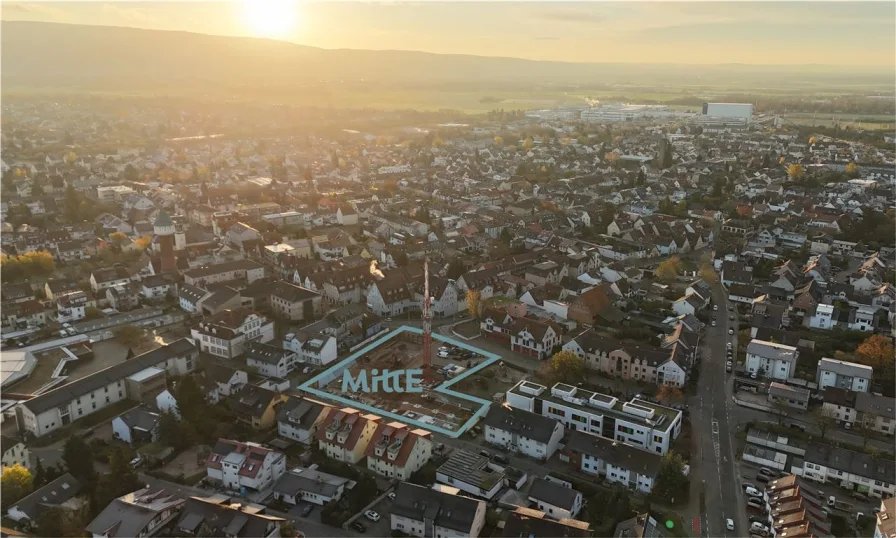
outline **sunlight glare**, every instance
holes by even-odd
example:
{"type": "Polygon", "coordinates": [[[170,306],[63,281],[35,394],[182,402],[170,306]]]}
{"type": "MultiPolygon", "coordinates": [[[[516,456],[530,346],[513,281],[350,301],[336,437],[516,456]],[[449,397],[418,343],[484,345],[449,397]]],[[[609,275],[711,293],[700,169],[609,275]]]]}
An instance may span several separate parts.
{"type": "Polygon", "coordinates": [[[264,37],[282,37],[288,34],[295,26],[296,12],[295,0],[243,0],[243,10],[246,24],[257,34],[264,37]]]}

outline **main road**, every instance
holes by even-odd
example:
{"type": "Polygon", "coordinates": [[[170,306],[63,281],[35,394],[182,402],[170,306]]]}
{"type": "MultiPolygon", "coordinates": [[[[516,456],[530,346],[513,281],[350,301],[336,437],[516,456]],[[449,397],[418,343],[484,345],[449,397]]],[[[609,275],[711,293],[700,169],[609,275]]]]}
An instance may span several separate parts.
{"type": "Polygon", "coordinates": [[[695,450],[691,455],[692,466],[691,483],[691,504],[699,503],[699,519],[691,522],[690,532],[698,533],[702,536],[744,536],[748,528],[741,485],[735,465],[733,441],[732,437],[735,432],[731,425],[730,412],[733,381],[725,368],[727,342],[733,342],[733,357],[737,356],[736,351],[737,319],[729,323],[726,292],[718,282],[713,287],[713,302],[718,308],[715,327],[708,327],[704,341],[697,393],[690,401],[692,437],[695,441],[695,450]],[[730,517],[735,523],[735,531],[726,530],[725,521],[730,517]],[[733,329],[734,336],[728,334],[729,328],[733,329]]]}

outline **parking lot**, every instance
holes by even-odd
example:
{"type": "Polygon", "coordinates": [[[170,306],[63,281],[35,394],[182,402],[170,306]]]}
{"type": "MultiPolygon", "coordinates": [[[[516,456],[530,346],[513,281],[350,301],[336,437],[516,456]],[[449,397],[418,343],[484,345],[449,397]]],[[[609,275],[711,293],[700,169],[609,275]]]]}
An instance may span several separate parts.
{"type": "Polygon", "coordinates": [[[369,509],[378,513],[381,518],[376,523],[370,520],[362,514],[355,521],[359,522],[366,527],[366,534],[373,536],[391,536],[390,519],[389,513],[391,506],[391,501],[386,495],[385,497],[369,509]]]}

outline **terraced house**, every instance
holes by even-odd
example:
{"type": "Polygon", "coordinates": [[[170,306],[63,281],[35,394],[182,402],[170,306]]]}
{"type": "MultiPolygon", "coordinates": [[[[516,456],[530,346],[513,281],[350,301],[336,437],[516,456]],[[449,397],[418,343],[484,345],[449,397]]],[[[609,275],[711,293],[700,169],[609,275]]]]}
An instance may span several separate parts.
{"type": "Polygon", "coordinates": [[[690,354],[685,344],[673,341],[668,348],[659,347],[655,348],[630,345],[615,340],[602,337],[593,329],[588,329],[565,344],[562,349],[572,352],[583,359],[588,367],[616,377],[650,382],[659,385],[683,386],[686,381],[690,354]]]}
{"type": "Polygon", "coordinates": [[[409,479],[412,473],[420,469],[431,458],[433,444],[430,432],[422,429],[416,428],[412,430],[405,424],[399,422],[379,423],[367,448],[367,465],[368,469],[387,478],[405,481],[409,479]]]}

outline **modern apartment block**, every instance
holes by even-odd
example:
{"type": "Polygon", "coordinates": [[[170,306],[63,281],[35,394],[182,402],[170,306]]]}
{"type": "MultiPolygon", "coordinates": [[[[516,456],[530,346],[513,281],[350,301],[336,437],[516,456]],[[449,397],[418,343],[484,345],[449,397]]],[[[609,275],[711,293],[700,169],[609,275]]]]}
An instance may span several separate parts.
{"type": "Polygon", "coordinates": [[[638,399],[633,399],[629,402],[622,402],[618,398],[559,383],[550,388],[527,381],[522,381],[506,393],[506,402],[512,407],[532,412],[561,422],[568,430],[585,432],[628,444],[639,449],[662,455],[669,451],[674,440],[681,433],[682,413],[674,409],[638,399]]]}

